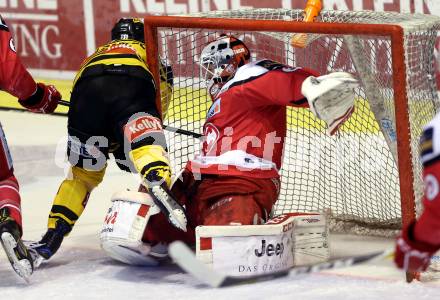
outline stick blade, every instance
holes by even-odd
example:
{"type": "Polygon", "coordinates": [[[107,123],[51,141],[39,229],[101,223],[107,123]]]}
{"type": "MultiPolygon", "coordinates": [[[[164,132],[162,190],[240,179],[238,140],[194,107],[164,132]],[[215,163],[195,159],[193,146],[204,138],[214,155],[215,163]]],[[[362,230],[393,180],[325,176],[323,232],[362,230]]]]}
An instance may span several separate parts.
{"type": "Polygon", "coordinates": [[[308,44],[307,39],[307,34],[303,33],[295,33],[297,34],[293,34],[291,38],[291,45],[296,48],[305,48],[307,45],[308,44]]]}
{"type": "Polygon", "coordinates": [[[291,46],[296,48],[300,48],[302,49],[307,47],[313,42],[323,37],[321,34],[314,34],[308,33],[310,34],[302,33],[294,33],[290,38],[290,42],[291,46]]]}
{"type": "Polygon", "coordinates": [[[175,241],[169,245],[169,253],[173,260],[185,271],[202,282],[212,287],[220,287],[224,281],[225,277],[211,269],[202,262],[196,259],[193,252],[187,245],[180,241],[175,241]]]}

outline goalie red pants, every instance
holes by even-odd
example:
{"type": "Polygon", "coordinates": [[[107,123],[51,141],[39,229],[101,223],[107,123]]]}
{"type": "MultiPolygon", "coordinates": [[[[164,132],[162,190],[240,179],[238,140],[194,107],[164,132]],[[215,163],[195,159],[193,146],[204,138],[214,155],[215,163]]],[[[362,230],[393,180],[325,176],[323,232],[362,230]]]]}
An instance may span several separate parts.
{"type": "Polygon", "coordinates": [[[202,180],[195,180],[190,172],[186,171],[182,174],[183,181],[178,180],[172,190],[178,201],[186,207],[188,219],[188,231],[185,233],[171,226],[163,214],[153,215],[149,221],[142,240],[154,245],[159,242],[169,243],[176,240],[181,240],[191,245],[195,243],[195,228],[199,225],[245,225],[260,224],[267,221],[278,195],[280,183],[278,178],[265,179],[245,177],[240,177],[213,175],[203,175],[202,180]]]}
{"type": "Polygon", "coordinates": [[[0,123],[0,209],[7,207],[9,211],[12,218],[18,223],[21,229],[22,221],[20,203],[19,186],[17,181],[13,173],[13,168],[11,156],[9,150],[3,130],[0,123]]]}

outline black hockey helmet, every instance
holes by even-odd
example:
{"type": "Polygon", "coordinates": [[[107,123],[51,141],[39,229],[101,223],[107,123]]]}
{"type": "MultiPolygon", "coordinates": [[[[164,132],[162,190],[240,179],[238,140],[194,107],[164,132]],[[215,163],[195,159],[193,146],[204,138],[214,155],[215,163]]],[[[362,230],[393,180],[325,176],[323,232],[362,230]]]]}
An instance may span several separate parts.
{"type": "Polygon", "coordinates": [[[111,39],[116,40],[133,39],[144,43],[144,26],[142,20],[137,18],[121,18],[114,26],[111,32],[111,39]]]}

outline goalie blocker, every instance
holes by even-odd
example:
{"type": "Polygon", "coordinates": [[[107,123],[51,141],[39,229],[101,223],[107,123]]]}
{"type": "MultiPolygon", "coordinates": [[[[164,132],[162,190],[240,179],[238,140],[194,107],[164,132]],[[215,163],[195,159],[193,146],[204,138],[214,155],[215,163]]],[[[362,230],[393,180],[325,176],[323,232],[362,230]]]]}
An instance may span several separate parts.
{"type": "MultiPolygon", "coordinates": [[[[197,226],[196,231],[196,253],[198,258],[215,269],[229,274],[242,275],[268,273],[298,265],[310,264],[325,261],[329,259],[328,236],[328,230],[325,216],[317,213],[310,214],[304,213],[291,213],[273,218],[263,225],[197,226]]],[[[127,264],[149,266],[155,266],[168,257],[167,245],[160,243],[150,244],[142,241],[143,236],[152,218],[161,211],[148,194],[134,191],[121,191],[112,196],[112,206],[107,213],[100,236],[102,249],[112,258],[127,264]]],[[[187,234],[179,230],[180,238],[176,235],[174,239],[187,241],[192,239],[186,236],[195,234],[191,229],[187,234]]],[[[165,227],[163,233],[167,235],[165,227]]]]}

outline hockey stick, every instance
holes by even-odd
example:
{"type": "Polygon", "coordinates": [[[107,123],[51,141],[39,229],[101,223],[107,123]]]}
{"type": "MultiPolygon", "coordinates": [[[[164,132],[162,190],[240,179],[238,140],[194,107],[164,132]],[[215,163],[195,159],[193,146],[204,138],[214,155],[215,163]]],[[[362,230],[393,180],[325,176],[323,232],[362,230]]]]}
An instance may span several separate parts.
{"type": "Polygon", "coordinates": [[[245,276],[223,275],[210,268],[196,258],[194,254],[187,245],[180,241],[177,241],[170,244],[169,249],[169,254],[177,264],[185,271],[205,284],[215,288],[233,286],[253,283],[270,280],[283,277],[314,273],[322,271],[351,266],[376,260],[390,256],[394,250],[389,250],[377,252],[369,254],[336,259],[323,263],[300,267],[294,267],[286,270],[278,271],[271,273],[245,276]]]}
{"type": "MultiPolygon", "coordinates": [[[[163,124],[163,128],[168,131],[171,132],[177,133],[193,137],[194,138],[199,139],[204,135],[197,133],[178,128],[163,124]]],[[[59,104],[66,107],[70,107],[70,102],[65,100],[61,100],[60,99],[59,104]]]]}
{"type": "Polygon", "coordinates": [[[65,100],[59,100],[59,103],[58,104],[66,107],[70,107],[70,102],[65,100]]]}

